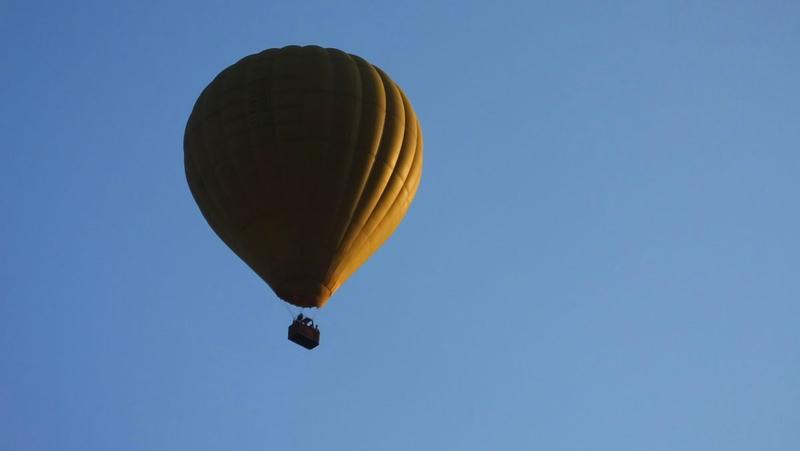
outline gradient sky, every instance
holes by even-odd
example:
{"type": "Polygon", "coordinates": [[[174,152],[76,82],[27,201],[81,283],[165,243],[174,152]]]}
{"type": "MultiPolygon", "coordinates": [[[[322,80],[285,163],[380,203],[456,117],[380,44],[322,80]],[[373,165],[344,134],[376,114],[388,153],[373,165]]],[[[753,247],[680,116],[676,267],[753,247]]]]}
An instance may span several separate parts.
{"type": "Polygon", "coordinates": [[[0,391],[0,449],[20,451],[235,450],[713,450],[800,450],[800,84],[800,2],[790,1],[465,2],[67,1],[0,1],[0,391]],[[217,73],[246,54],[290,44],[317,44],[356,53],[387,71],[404,89],[420,117],[425,137],[425,166],[418,196],[394,237],[340,290],[319,316],[323,344],[311,353],[285,340],[290,315],[264,283],[215,237],[197,210],[183,176],[183,129],[196,97],[217,73]]]}

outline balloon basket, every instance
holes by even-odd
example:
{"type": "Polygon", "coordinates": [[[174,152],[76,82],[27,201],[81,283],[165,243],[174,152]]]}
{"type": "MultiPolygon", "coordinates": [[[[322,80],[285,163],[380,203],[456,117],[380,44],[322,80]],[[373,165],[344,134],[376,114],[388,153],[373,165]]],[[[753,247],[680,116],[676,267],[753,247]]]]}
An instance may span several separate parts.
{"type": "Polygon", "coordinates": [[[288,339],[293,342],[309,350],[313,349],[319,345],[320,333],[319,329],[316,325],[305,323],[299,320],[294,320],[288,329],[288,339]]]}

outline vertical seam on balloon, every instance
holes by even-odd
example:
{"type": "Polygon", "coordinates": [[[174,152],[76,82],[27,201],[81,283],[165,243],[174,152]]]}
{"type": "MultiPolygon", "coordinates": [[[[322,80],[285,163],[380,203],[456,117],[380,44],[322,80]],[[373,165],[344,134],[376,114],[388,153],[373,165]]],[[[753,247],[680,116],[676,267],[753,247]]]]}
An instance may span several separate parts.
{"type": "MultiPolygon", "coordinates": [[[[400,210],[400,219],[404,216],[404,209],[407,209],[413,197],[407,187],[406,182],[394,172],[391,177],[396,177],[401,179],[401,185],[398,190],[397,193],[391,201],[391,205],[386,209],[382,217],[378,221],[371,233],[362,228],[354,240],[350,251],[357,255],[361,255],[364,248],[369,246],[375,237],[383,237],[383,242],[387,240],[394,230],[389,231],[384,234],[378,232],[384,229],[384,225],[387,219],[391,217],[400,210]],[[401,200],[403,202],[398,205],[401,200]]],[[[374,252],[374,249],[369,255],[365,255],[362,262],[350,261],[340,267],[338,273],[340,277],[347,276],[356,270],[360,264],[369,259],[374,252]]]]}
{"type": "MultiPolygon", "coordinates": [[[[244,94],[245,125],[247,129],[248,149],[254,169],[257,175],[257,183],[261,188],[265,177],[257,152],[257,145],[254,136],[253,124],[251,124],[251,111],[250,103],[252,99],[254,88],[251,84],[252,76],[255,76],[254,72],[255,68],[255,61],[250,62],[246,69],[245,82],[246,86],[244,94]]],[[[261,207],[257,199],[253,199],[255,208],[253,217],[251,217],[250,222],[255,222],[260,214],[261,207]]],[[[252,113],[257,118],[258,112],[257,110],[252,113]]],[[[253,56],[253,61],[258,57],[253,56]]]]}
{"type": "MultiPolygon", "coordinates": [[[[422,146],[422,136],[418,120],[415,125],[417,134],[413,149],[412,162],[406,177],[391,206],[387,209],[385,213],[373,230],[374,232],[382,229],[387,218],[390,218],[395,213],[399,211],[399,220],[395,227],[399,226],[402,219],[415,196],[415,189],[412,193],[408,188],[408,183],[418,180],[422,173],[415,175],[415,172],[421,171],[421,159],[416,159],[419,154],[421,158],[422,146]],[[404,199],[398,210],[397,202],[404,199]]],[[[341,279],[348,277],[373,255],[374,251],[365,256],[361,262],[353,261],[343,265],[337,273],[341,279]]],[[[357,238],[358,246],[352,250],[358,255],[363,246],[368,247],[376,235],[374,234],[366,234],[362,228],[357,238]]],[[[382,245],[390,237],[394,230],[392,230],[385,234],[384,238],[378,246],[382,245]]],[[[334,290],[338,289],[340,284],[334,285],[334,290]]]]}
{"type": "MultiPolygon", "coordinates": [[[[386,97],[392,99],[391,109],[388,100],[386,110],[387,116],[395,111],[403,113],[402,120],[398,127],[400,132],[397,156],[392,164],[382,157],[394,149],[390,142],[386,146],[380,144],[373,159],[384,164],[389,167],[389,176],[384,184],[378,187],[379,194],[374,204],[362,206],[363,194],[359,200],[358,215],[353,215],[359,219],[363,217],[363,221],[359,221],[358,229],[349,232],[345,247],[338,250],[342,257],[358,252],[360,244],[359,239],[364,227],[368,224],[370,218],[380,204],[386,189],[389,185],[394,171],[394,165],[402,152],[406,133],[406,115],[405,104],[401,92],[394,82],[382,71],[376,68],[382,82],[386,97]],[[400,107],[397,104],[396,93],[399,98],[400,107]],[[390,89],[395,92],[389,94],[390,89]]],[[[347,267],[348,258],[340,258],[332,270],[332,275],[341,274],[341,269],[347,267]]],[[[372,164],[367,182],[367,185],[378,176],[372,164]]],[[[387,125],[384,121],[384,136],[387,125]]],[[[382,136],[381,144],[385,141],[382,136]]],[[[355,226],[351,222],[351,227],[355,226]]]]}
{"type": "MultiPolygon", "coordinates": [[[[279,146],[278,131],[278,126],[275,115],[276,105],[275,84],[276,75],[279,71],[285,48],[277,50],[270,67],[269,106],[266,110],[268,111],[273,129],[272,138],[273,138],[272,147],[273,152],[279,156],[276,160],[280,166],[278,169],[279,175],[278,185],[285,189],[286,181],[287,157],[281,146],[279,146]]],[[[290,224],[291,220],[288,218],[290,211],[285,201],[281,201],[281,206],[284,210],[280,212],[282,217],[281,220],[283,224],[290,224]]],[[[275,276],[284,279],[287,273],[286,268],[282,268],[275,276]]],[[[276,292],[279,287],[276,283],[276,292]]]]}
{"type": "MultiPolygon", "coordinates": [[[[260,62],[265,65],[264,70],[254,71],[258,66],[254,65],[250,72],[258,76],[259,81],[252,84],[255,89],[248,91],[254,94],[257,101],[262,97],[266,101],[257,103],[254,112],[258,115],[262,115],[259,133],[263,133],[263,143],[269,138],[275,139],[275,130],[271,104],[272,73],[275,59],[276,49],[269,49],[254,55],[254,62],[260,62]]],[[[268,178],[266,174],[273,174],[275,170],[274,166],[270,169],[266,163],[267,157],[263,151],[265,146],[253,145],[253,129],[248,121],[248,134],[251,144],[250,148],[259,178],[258,183],[259,187],[258,192],[264,192],[266,186],[273,186],[280,181],[276,177],[268,178]]],[[[253,200],[257,208],[257,212],[248,223],[243,225],[238,231],[241,235],[248,229],[254,226],[264,227],[267,209],[262,206],[263,199],[258,198],[253,200]]],[[[253,270],[266,282],[272,286],[277,265],[273,264],[271,258],[257,260],[261,270],[253,270]]],[[[275,215],[273,210],[273,215],[268,220],[274,220],[275,215]]],[[[274,142],[272,148],[275,149],[274,142]]]]}
{"type": "MultiPolygon", "coordinates": [[[[364,190],[369,183],[371,177],[375,159],[374,155],[377,155],[384,138],[384,133],[386,126],[386,120],[388,116],[388,104],[383,110],[383,119],[381,128],[379,130],[380,135],[374,141],[376,148],[367,151],[365,155],[368,159],[364,174],[364,181],[358,189],[355,198],[354,204],[349,213],[344,230],[334,250],[334,257],[331,262],[337,267],[341,265],[341,260],[344,259],[346,253],[341,248],[342,245],[351,234],[357,232],[352,230],[353,224],[353,220],[359,210],[363,195],[364,190]]],[[[364,60],[358,67],[364,67],[378,77],[373,77],[380,85],[386,100],[386,86],[378,71],[374,66],[364,60]]],[[[326,280],[331,278],[335,273],[335,268],[330,267],[326,275],[326,280]]],[[[362,90],[363,88],[363,77],[362,79],[362,90]]],[[[362,109],[362,120],[364,113],[362,109]]],[[[376,112],[380,109],[376,107],[376,112]]],[[[337,282],[332,280],[334,284],[337,282]]]]}
{"type": "MultiPolygon", "coordinates": [[[[250,152],[251,159],[257,175],[259,184],[264,180],[264,174],[258,159],[256,142],[253,138],[253,124],[251,124],[251,114],[257,117],[258,111],[251,111],[250,102],[253,101],[253,92],[258,85],[257,83],[253,83],[253,77],[245,76],[244,102],[245,118],[245,123],[247,127],[247,138],[248,148],[250,152]]],[[[250,64],[247,69],[247,75],[252,75],[254,64],[250,64]]],[[[259,58],[254,56],[253,59],[259,58]]]]}
{"type": "Polygon", "coordinates": [[[373,232],[379,228],[384,217],[390,214],[394,207],[395,201],[400,195],[403,190],[407,176],[412,166],[417,140],[417,121],[408,101],[400,89],[395,86],[400,95],[403,106],[404,115],[403,128],[403,136],[400,143],[400,149],[397,154],[397,158],[393,164],[386,162],[382,159],[379,160],[389,168],[390,174],[378,200],[363,225],[358,235],[351,245],[351,249],[357,253],[366,240],[358,238],[363,235],[367,237],[372,234],[365,229],[372,223],[378,222],[372,229],[373,232]],[[393,178],[399,179],[400,185],[395,195],[389,199],[389,189],[393,178]],[[403,157],[408,158],[408,170],[404,173],[398,172],[398,164],[403,157]],[[405,142],[409,135],[407,131],[410,127],[414,133],[413,142],[405,142]],[[383,209],[383,216],[378,216],[383,209]],[[412,119],[413,123],[409,124],[412,119]]]}
{"type": "MultiPolygon", "coordinates": [[[[304,148],[301,148],[306,144],[302,143],[299,150],[295,147],[294,151],[301,151],[301,170],[297,172],[299,183],[300,184],[299,189],[300,192],[307,192],[307,187],[309,184],[307,179],[307,175],[304,169],[306,157],[304,148]]],[[[296,254],[305,259],[306,255],[307,243],[304,242],[303,237],[302,229],[296,236],[296,240],[294,244],[296,250],[296,254]]],[[[296,219],[304,219],[299,206],[295,205],[293,210],[296,219]]],[[[304,93],[305,86],[301,85],[300,91],[304,93]]],[[[302,106],[304,112],[305,106],[304,99],[302,99],[302,106]]],[[[297,47],[298,51],[303,51],[303,47],[297,47]]],[[[293,221],[293,225],[300,221],[293,221]]],[[[294,261],[297,262],[296,256],[294,261]]]]}
{"type": "MultiPolygon", "coordinates": [[[[354,204],[349,213],[348,218],[347,225],[342,236],[337,244],[336,249],[338,250],[346,236],[350,233],[350,229],[352,226],[352,221],[359,209],[363,195],[364,190],[369,183],[374,163],[374,155],[377,155],[379,149],[380,149],[386,124],[386,120],[388,116],[388,112],[385,107],[383,111],[384,115],[382,125],[379,131],[380,135],[374,141],[376,147],[367,151],[365,156],[372,157],[372,161],[368,162],[368,165],[365,169],[364,181],[358,189],[354,204]]],[[[386,88],[380,75],[376,68],[367,62],[366,65],[367,69],[378,75],[377,79],[380,84],[380,88],[384,91],[384,98],[386,98],[386,88]]]]}
{"type": "Polygon", "coordinates": [[[417,190],[421,182],[422,173],[424,156],[424,146],[422,129],[418,119],[417,121],[417,144],[416,144],[414,157],[411,168],[409,171],[409,175],[406,180],[406,183],[413,183],[413,187],[409,184],[410,199],[409,203],[415,196],[417,190]],[[417,176],[412,176],[415,167],[419,173],[417,176]]]}
{"type": "MultiPolygon", "coordinates": [[[[399,196],[406,183],[407,178],[412,169],[417,148],[419,133],[418,121],[410,103],[400,88],[395,85],[402,99],[404,114],[403,140],[401,142],[401,148],[393,165],[390,165],[393,176],[397,176],[401,182],[400,188],[388,208],[384,213],[384,216],[388,215],[393,207],[395,199],[399,196]],[[398,164],[408,151],[408,168],[402,173],[398,171],[398,164]],[[409,128],[414,132],[413,142],[406,143],[405,139],[409,137],[407,131],[409,128]]],[[[365,226],[372,222],[375,212],[379,211],[379,207],[385,205],[384,197],[391,181],[387,181],[384,191],[370,216],[365,223],[365,226]]],[[[383,218],[379,218],[379,225],[383,218]]],[[[378,226],[372,229],[377,230],[378,226]]]]}
{"type": "MultiPolygon", "coordinates": [[[[341,279],[346,279],[363,263],[371,257],[375,250],[387,240],[402,220],[415,196],[417,188],[421,179],[423,143],[422,131],[418,118],[415,117],[414,125],[416,134],[416,138],[413,147],[410,166],[402,185],[393,203],[379,222],[374,228],[373,232],[382,229],[387,218],[391,217],[397,212],[399,219],[394,229],[384,234],[368,236],[358,238],[360,242],[359,249],[353,252],[359,253],[364,246],[369,247],[376,236],[385,236],[381,242],[374,246],[374,250],[364,257],[362,262],[355,261],[342,267],[338,274],[338,282],[333,288],[337,290],[341,283],[341,279]],[[397,204],[402,198],[402,204],[397,204]]],[[[408,109],[412,108],[406,97],[405,102],[408,109]]],[[[364,235],[362,230],[360,235],[364,235]]]]}
{"type": "MultiPolygon", "coordinates": [[[[236,233],[243,239],[248,239],[252,236],[247,232],[250,228],[262,225],[263,211],[261,200],[256,194],[263,192],[266,183],[266,177],[263,160],[259,152],[258,140],[254,137],[254,133],[259,133],[260,126],[266,129],[266,124],[258,124],[259,116],[262,112],[259,109],[259,96],[266,96],[261,83],[252,81],[260,75],[258,71],[258,61],[265,56],[258,54],[247,57],[242,84],[242,100],[243,124],[246,129],[247,145],[243,152],[249,155],[248,163],[255,168],[248,168],[255,171],[256,179],[247,180],[254,185],[243,186],[243,195],[248,197],[251,211],[240,225],[236,233]],[[253,107],[251,109],[251,102],[255,102],[253,107]]],[[[274,266],[270,259],[256,258],[252,261],[245,262],[264,280],[269,284],[265,275],[274,273],[274,266]]]]}
{"type": "MultiPolygon", "coordinates": [[[[208,146],[204,146],[209,164],[206,171],[213,180],[219,190],[223,193],[234,208],[238,206],[238,202],[229,195],[232,194],[231,185],[225,184],[220,178],[217,173],[217,169],[226,159],[235,177],[239,177],[234,160],[228,147],[229,141],[229,135],[224,124],[223,117],[224,106],[222,93],[221,92],[211,97],[215,102],[213,106],[214,111],[218,113],[218,120],[216,126],[221,135],[222,141],[221,145],[216,147],[218,158],[212,165],[210,153],[208,146]]],[[[228,211],[228,217],[231,224],[234,225],[240,223],[242,212],[236,210],[228,211]]],[[[227,77],[218,78],[213,83],[217,84],[218,90],[222,91],[227,88],[226,84],[222,83],[227,77]]],[[[208,127],[203,127],[204,131],[208,130],[208,127]]]]}
{"type": "Polygon", "coordinates": [[[389,106],[389,99],[386,86],[377,68],[365,62],[365,66],[371,72],[376,83],[375,88],[382,90],[384,101],[383,115],[377,137],[373,137],[373,146],[363,154],[366,163],[364,170],[360,175],[362,182],[359,187],[344,230],[334,252],[334,257],[329,266],[326,278],[330,279],[334,285],[339,285],[337,276],[338,270],[348,258],[350,245],[358,235],[360,228],[356,228],[358,218],[364,214],[363,209],[364,193],[373,178],[374,163],[379,162],[376,157],[385,139],[386,123],[390,115],[389,106]]]}
{"type": "MultiPolygon", "coordinates": [[[[230,159],[233,170],[237,183],[238,190],[244,198],[247,209],[243,214],[241,219],[244,224],[252,222],[257,211],[257,203],[250,189],[246,186],[242,171],[242,163],[246,166],[254,164],[254,159],[252,154],[249,131],[247,100],[247,80],[252,68],[252,62],[247,58],[243,58],[238,64],[244,64],[244,71],[239,71],[240,80],[234,80],[234,86],[237,81],[242,85],[242,89],[236,89],[240,98],[237,107],[239,120],[245,129],[243,133],[247,133],[248,144],[242,152],[237,151],[238,149],[233,149],[230,143],[226,147],[226,152],[230,159]],[[242,155],[249,155],[251,157],[250,162],[243,162],[239,157],[242,155]]],[[[225,131],[227,138],[229,132],[225,131]]]]}
{"type": "Polygon", "coordinates": [[[228,234],[225,231],[217,229],[224,229],[224,227],[215,227],[215,225],[223,225],[224,222],[215,198],[209,193],[204,181],[196,167],[196,163],[190,152],[184,151],[185,156],[184,161],[186,176],[189,183],[190,191],[195,198],[201,213],[210,225],[212,230],[226,243],[231,240],[228,234]],[[202,201],[207,199],[209,202],[202,201]],[[206,205],[205,209],[201,206],[206,205]]]}
{"type": "MultiPolygon", "coordinates": [[[[318,48],[313,48],[305,50],[311,52],[320,52],[321,64],[327,68],[322,71],[322,82],[323,92],[317,96],[323,101],[323,114],[322,127],[329,127],[333,107],[331,103],[333,98],[332,80],[333,69],[330,54],[326,49],[318,48]]],[[[321,197],[320,191],[330,188],[323,186],[318,179],[315,183],[310,183],[311,189],[306,200],[305,211],[302,217],[308,219],[316,204],[321,197]]],[[[304,168],[308,170],[314,167],[318,162],[310,164],[307,160],[306,146],[325,146],[325,151],[319,149],[322,154],[329,153],[331,146],[330,142],[331,136],[330,130],[325,130],[326,135],[317,143],[306,140],[303,145],[304,161],[304,168]]],[[[306,275],[311,279],[319,279],[319,283],[323,283],[325,269],[319,261],[315,261],[321,267],[309,269],[317,273],[306,275]]],[[[308,244],[309,237],[315,234],[311,223],[301,225],[302,229],[301,234],[302,240],[308,244]]],[[[306,103],[308,94],[315,91],[304,88],[304,117],[308,118],[312,117],[306,112],[308,107],[306,103]]],[[[314,261],[310,255],[304,255],[305,261],[314,261]]],[[[318,247],[313,244],[307,248],[312,250],[318,247]]],[[[314,239],[322,241],[318,236],[314,239]]]]}
{"type": "Polygon", "coordinates": [[[337,254],[337,250],[349,226],[350,218],[342,224],[338,219],[345,202],[346,195],[350,184],[353,179],[354,161],[356,157],[356,151],[361,140],[361,130],[364,112],[364,82],[359,64],[349,53],[342,52],[354,75],[357,79],[355,84],[358,90],[358,96],[354,101],[355,109],[353,116],[354,124],[348,144],[342,150],[342,156],[347,159],[346,172],[341,180],[341,185],[333,212],[334,216],[332,229],[332,233],[338,233],[340,236],[331,236],[330,243],[331,247],[327,250],[330,254],[324,266],[323,283],[327,286],[331,281],[329,275],[330,267],[337,254]]]}
{"type": "MultiPolygon", "coordinates": [[[[212,168],[204,167],[198,163],[197,158],[200,156],[193,153],[192,157],[196,168],[198,169],[197,174],[202,181],[218,210],[222,219],[222,223],[229,227],[233,224],[232,215],[224,206],[224,202],[220,202],[219,196],[214,194],[215,190],[213,189],[215,185],[219,190],[221,188],[212,168]]],[[[208,150],[206,128],[205,126],[200,129],[199,136],[196,137],[196,150],[204,155],[206,162],[210,165],[211,158],[208,150]]],[[[202,95],[201,93],[202,105],[200,111],[207,111],[208,98],[213,93],[209,92],[209,87],[214,84],[216,78],[206,89],[202,95]]],[[[239,249],[239,243],[235,236],[229,234],[230,243],[228,243],[234,251],[239,249]]],[[[198,120],[206,121],[205,117],[198,120]]]]}

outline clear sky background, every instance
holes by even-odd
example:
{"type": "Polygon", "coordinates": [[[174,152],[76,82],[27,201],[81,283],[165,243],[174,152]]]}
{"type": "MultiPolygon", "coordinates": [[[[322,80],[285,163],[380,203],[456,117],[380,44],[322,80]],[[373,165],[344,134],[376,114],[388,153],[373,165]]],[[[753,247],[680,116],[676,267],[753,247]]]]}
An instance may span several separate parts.
{"type": "Polygon", "coordinates": [[[788,1],[465,2],[67,1],[0,1],[0,449],[9,451],[248,450],[793,450],[800,449],[800,39],[800,2],[788,1]],[[386,70],[406,91],[420,118],[425,138],[425,166],[418,196],[396,234],[336,295],[319,316],[323,344],[311,353],[285,340],[290,315],[270,290],[209,230],[187,188],[182,161],[183,129],[196,97],[219,71],[249,53],[290,44],[317,44],[353,52],[386,70]]]}

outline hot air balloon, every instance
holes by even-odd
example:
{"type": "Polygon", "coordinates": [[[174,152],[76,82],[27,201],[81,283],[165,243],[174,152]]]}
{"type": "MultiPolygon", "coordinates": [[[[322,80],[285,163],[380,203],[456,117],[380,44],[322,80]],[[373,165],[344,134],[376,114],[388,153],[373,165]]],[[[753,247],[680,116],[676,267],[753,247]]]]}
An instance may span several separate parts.
{"type": "MultiPolygon", "coordinates": [[[[204,218],[220,239],[266,282],[283,301],[302,308],[320,308],[361,265],[387,240],[402,220],[419,186],[422,168],[422,135],[419,122],[406,95],[386,73],[359,57],[332,48],[290,46],[249,55],[221,72],[201,93],[188,120],[184,137],[184,159],[187,182],[204,218]]],[[[289,328],[290,339],[310,349],[319,343],[319,329],[300,315],[289,328]]]]}

